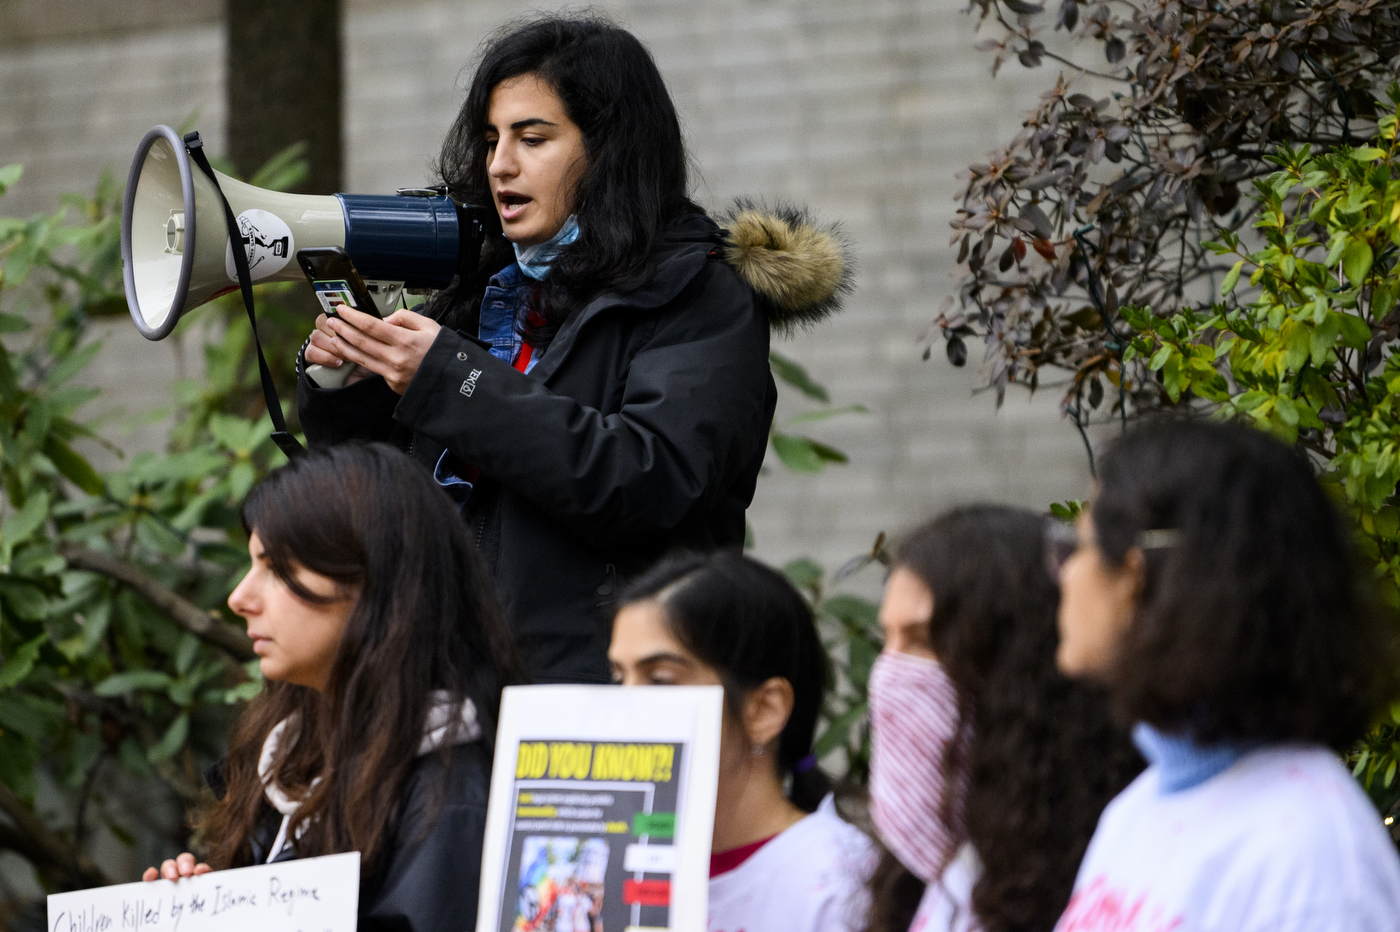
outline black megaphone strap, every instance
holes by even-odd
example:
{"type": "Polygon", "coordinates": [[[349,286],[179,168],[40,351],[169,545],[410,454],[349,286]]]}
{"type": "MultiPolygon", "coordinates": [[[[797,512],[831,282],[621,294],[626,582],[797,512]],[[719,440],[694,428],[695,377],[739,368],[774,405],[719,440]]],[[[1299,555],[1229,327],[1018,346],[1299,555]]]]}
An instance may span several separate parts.
{"type": "Polygon", "coordinates": [[[247,255],[242,243],[240,228],[205,153],[199,133],[195,131],[186,134],[183,140],[189,155],[214,186],[222,204],[232,245],[231,250],[243,300],[246,308],[255,345],[262,389],[266,406],[274,428],[272,439],[290,461],[306,451],[287,429],[279,398],[259,340],[254,308],[254,299],[247,255]]]}

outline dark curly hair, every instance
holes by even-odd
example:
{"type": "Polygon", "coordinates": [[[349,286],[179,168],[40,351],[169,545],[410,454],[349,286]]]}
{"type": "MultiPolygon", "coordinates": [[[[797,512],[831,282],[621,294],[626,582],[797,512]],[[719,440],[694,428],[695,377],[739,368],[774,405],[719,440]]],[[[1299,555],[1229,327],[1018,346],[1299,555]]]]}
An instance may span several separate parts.
{"type": "Polygon", "coordinates": [[[1342,750],[1363,735],[1377,709],[1395,693],[1396,641],[1377,600],[1363,581],[1347,523],[1316,480],[1311,463],[1299,452],[1245,425],[1166,420],[1144,426],[1115,443],[1102,460],[1091,514],[1100,550],[1109,563],[1120,565],[1145,530],[1174,529],[1181,535],[1175,546],[1145,550],[1145,579],[1136,614],[1118,647],[1109,683],[1125,717],[1169,731],[1188,731],[1200,742],[1312,741],[1342,750]]]}
{"type": "MultiPolygon", "coordinates": [[[[655,249],[664,227],[675,217],[701,211],[688,197],[688,161],[678,114],[653,57],[634,35],[595,12],[542,16],[507,25],[486,40],[467,97],[442,146],[436,170],[454,198],[468,204],[492,204],[487,175],[486,129],[491,92],[501,83],[528,74],[537,75],[556,92],[568,116],[581,130],[587,163],[576,192],[575,208],[580,230],[579,238],[560,252],[531,306],[537,315],[527,336],[535,347],[546,346],[571,311],[604,290],[626,291],[641,286],[655,274],[655,249]]],[[[484,279],[458,283],[435,299],[434,316],[445,313],[453,327],[469,327],[478,313],[484,279]]],[[[483,272],[489,275],[513,260],[508,242],[495,230],[483,250],[483,272]]]]}
{"type": "MultiPolygon", "coordinates": [[[[970,777],[962,822],[984,868],[972,891],[972,908],[984,932],[1052,929],[1068,901],[1078,866],[1104,806],[1144,767],[1125,732],[1115,724],[1104,690],[1068,680],[1056,670],[1058,592],[1043,555],[1045,518],[1025,510],[999,506],[975,506],[955,510],[910,533],[896,552],[894,565],[914,572],[935,594],[929,637],[933,650],[957,688],[960,718],[972,724],[969,743],[953,742],[943,770],[950,776],[964,765],[970,777]]],[[[906,930],[923,892],[921,883],[888,854],[872,880],[872,932],[906,930]]]]}

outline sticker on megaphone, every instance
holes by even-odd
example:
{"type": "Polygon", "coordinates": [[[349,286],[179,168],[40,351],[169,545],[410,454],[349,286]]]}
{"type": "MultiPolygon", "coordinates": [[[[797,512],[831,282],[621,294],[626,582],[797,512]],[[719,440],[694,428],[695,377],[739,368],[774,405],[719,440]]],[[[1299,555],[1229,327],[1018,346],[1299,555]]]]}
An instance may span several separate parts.
{"type": "MultiPolygon", "coordinates": [[[[246,251],[251,280],[259,280],[274,275],[287,266],[296,249],[294,238],[291,229],[281,217],[264,209],[252,208],[241,212],[237,218],[240,235],[246,251]]],[[[226,249],[225,269],[229,280],[236,283],[238,279],[234,259],[232,238],[226,249]]]]}

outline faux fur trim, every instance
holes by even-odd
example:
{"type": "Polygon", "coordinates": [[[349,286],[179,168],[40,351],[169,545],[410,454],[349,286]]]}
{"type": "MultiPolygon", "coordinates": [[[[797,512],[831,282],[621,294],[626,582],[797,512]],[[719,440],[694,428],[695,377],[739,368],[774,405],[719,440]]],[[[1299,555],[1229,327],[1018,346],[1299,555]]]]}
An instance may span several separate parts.
{"type": "Polygon", "coordinates": [[[718,221],[726,234],[725,261],[753,288],[768,312],[772,328],[785,333],[813,325],[840,310],[844,298],[853,291],[854,263],[850,244],[838,224],[820,225],[806,209],[781,203],[772,207],[742,198],[718,221]]]}

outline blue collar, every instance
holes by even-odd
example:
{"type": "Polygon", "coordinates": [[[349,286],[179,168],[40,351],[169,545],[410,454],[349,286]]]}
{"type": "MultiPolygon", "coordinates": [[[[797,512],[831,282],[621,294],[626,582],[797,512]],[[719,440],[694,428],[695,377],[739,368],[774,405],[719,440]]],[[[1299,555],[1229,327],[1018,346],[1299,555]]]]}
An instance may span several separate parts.
{"type": "Polygon", "coordinates": [[[576,215],[570,215],[557,233],[550,239],[542,243],[523,248],[516,244],[512,244],[520,270],[528,277],[541,282],[546,276],[559,253],[563,248],[577,240],[580,233],[576,215]]]}
{"type": "Polygon", "coordinates": [[[1132,728],[1132,740],[1150,764],[1158,768],[1160,793],[1167,794],[1182,791],[1201,784],[1229,768],[1248,750],[1241,745],[1226,743],[1204,746],[1199,745],[1188,735],[1170,734],[1160,731],[1145,723],[1139,722],[1132,728]]]}

